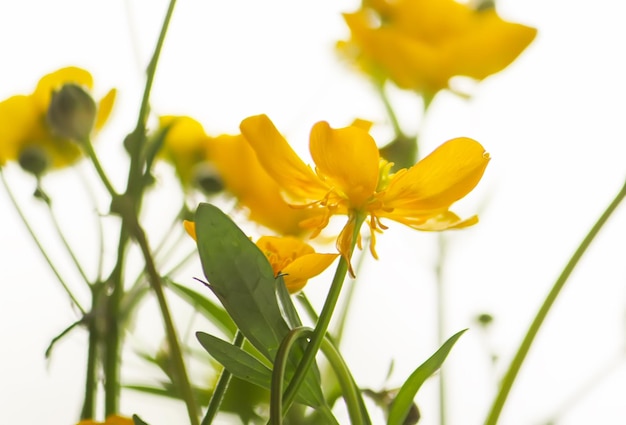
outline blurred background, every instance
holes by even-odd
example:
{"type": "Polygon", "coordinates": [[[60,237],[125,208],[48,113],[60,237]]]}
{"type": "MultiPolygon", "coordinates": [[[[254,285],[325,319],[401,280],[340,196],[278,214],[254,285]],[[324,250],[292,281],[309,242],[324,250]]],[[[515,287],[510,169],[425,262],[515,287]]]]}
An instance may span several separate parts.
{"type": "MultiPolygon", "coordinates": [[[[482,423],[500,378],[550,287],[579,243],[622,185],[626,176],[626,80],[624,3],[617,0],[579,1],[497,0],[498,12],[503,18],[538,28],[538,37],[510,67],[472,87],[470,100],[443,91],[436,97],[424,121],[418,97],[392,88],[390,94],[407,134],[419,130],[424,154],[452,137],[465,136],[481,141],[493,159],[479,187],[453,209],[464,217],[479,211],[482,222],[469,230],[446,233],[445,291],[447,336],[469,327],[444,364],[448,390],[449,425],[482,423]],[[489,328],[480,327],[475,318],[486,312],[495,318],[489,328]]],[[[374,121],[374,137],[383,145],[393,134],[386,113],[372,85],[335,54],[334,42],[349,35],[340,13],[357,9],[359,1],[219,1],[179,0],[156,74],[151,103],[154,114],[190,115],[201,122],[208,134],[237,133],[240,120],[250,115],[266,112],[302,156],[307,156],[308,131],[315,122],[326,119],[334,127],[346,126],[356,117],[374,121]]],[[[501,418],[502,425],[626,423],[626,263],[626,209],[622,207],[602,232],[580,264],[553,309],[525,363],[501,418]]],[[[0,99],[32,91],[40,77],[63,66],[77,65],[94,75],[96,97],[116,86],[119,97],[110,123],[100,135],[96,148],[117,187],[126,180],[123,138],[134,126],[143,88],[145,67],[152,53],[167,5],[165,0],[26,0],[0,3],[0,99]]],[[[81,402],[87,333],[76,331],[59,343],[49,361],[43,357],[50,340],[77,318],[8,201],[0,189],[0,336],[0,423],[75,424],[81,402]]],[[[381,259],[367,258],[357,286],[342,350],[359,384],[375,390],[394,387],[437,349],[435,271],[439,237],[391,224],[376,246],[381,259]],[[394,371],[386,377],[392,359],[394,371]]],[[[46,181],[69,237],[89,266],[94,218],[77,179],[81,172],[93,179],[91,169],[85,165],[51,174],[46,181]]],[[[150,372],[133,352],[158,350],[163,332],[155,304],[151,300],[140,310],[133,334],[128,337],[124,377],[150,382],[150,372]]],[[[170,424],[185,416],[184,405],[125,390],[122,397],[122,414],[139,413],[149,424],[170,424]]],[[[165,165],[155,191],[145,205],[146,226],[157,234],[176,211],[170,198],[179,194],[165,165]]],[[[46,242],[56,243],[33,197],[34,181],[15,166],[6,166],[5,175],[46,242]]],[[[437,379],[430,379],[416,397],[425,425],[438,424],[437,379]]],[[[179,330],[194,344],[193,332],[206,326],[172,297],[179,330]]],[[[328,274],[310,282],[305,291],[319,306],[329,285],[328,274]]],[[[196,260],[180,273],[178,281],[196,287],[192,277],[203,275],[196,260]]]]}

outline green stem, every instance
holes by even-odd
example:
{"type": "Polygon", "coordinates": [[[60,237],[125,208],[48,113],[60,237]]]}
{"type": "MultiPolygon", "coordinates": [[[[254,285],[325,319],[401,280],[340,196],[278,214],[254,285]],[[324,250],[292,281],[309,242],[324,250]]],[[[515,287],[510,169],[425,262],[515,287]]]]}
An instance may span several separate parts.
{"type": "MultiPolygon", "coordinates": [[[[283,413],[287,411],[293,402],[300,386],[304,380],[305,376],[312,364],[325,336],[345,279],[347,273],[349,268],[349,260],[342,255],[338,265],[328,294],[321,312],[320,317],[310,341],[289,385],[288,386],[283,399],[284,408],[283,413]]],[[[350,250],[347,256],[351,257],[361,226],[365,219],[363,215],[357,213],[355,218],[354,229],[352,236],[350,250]]]]}
{"type": "MultiPolygon", "coordinates": [[[[83,405],[81,413],[81,419],[93,419],[95,414],[95,404],[97,388],[97,365],[99,337],[95,317],[90,314],[90,320],[87,322],[89,335],[86,372],[85,385],[85,391],[83,405]]],[[[94,293],[93,300],[94,306],[96,297],[94,293]]]]}
{"type": "Polygon", "coordinates": [[[377,83],[376,81],[375,86],[382,101],[395,133],[396,139],[401,138],[406,138],[400,126],[395,112],[384,89],[384,83],[377,83]]]}
{"type": "MultiPolygon", "coordinates": [[[[446,256],[446,249],[445,238],[443,234],[439,233],[437,238],[438,250],[437,262],[435,266],[437,315],[437,332],[438,346],[442,346],[447,339],[445,334],[446,330],[446,307],[444,281],[443,275],[446,256]]],[[[446,424],[446,384],[443,368],[439,372],[439,403],[440,425],[446,424]]]]}
{"type": "Polygon", "coordinates": [[[583,240],[571,258],[554,284],[530,326],[513,359],[502,381],[500,389],[496,397],[486,420],[485,425],[495,425],[499,418],[501,412],[518,373],[531,346],[543,322],[555,301],[561,290],[579,261],[601,229],[622,201],[626,195],[626,182],[617,195],[600,217],[583,240]]]}
{"type": "Polygon", "coordinates": [[[116,198],[118,195],[116,191],[112,185],[100,162],[91,142],[91,140],[87,138],[82,143],[95,168],[98,175],[100,179],[106,188],[108,192],[112,198],[116,198]]]}
{"type": "MultiPolygon", "coordinates": [[[[44,203],[47,205],[47,209],[56,232],[79,273],[87,285],[91,285],[91,282],[88,277],[86,273],[64,235],[56,216],[52,208],[51,202],[49,200],[44,203]]],[[[40,187],[39,190],[43,190],[40,187]]]]}
{"type": "MultiPolygon", "coordinates": [[[[223,368],[208,405],[206,413],[200,425],[210,425],[218,412],[226,391],[230,382],[232,375],[226,368],[223,368]]],[[[241,331],[237,330],[234,340],[233,345],[237,347],[242,347],[244,342],[245,338],[241,331]]]]}
{"type": "Polygon", "coordinates": [[[190,382],[187,374],[182,351],[165,296],[161,277],[158,272],[154,263],[144,231],[136,221],[134,226],[132,226],[132,232],[139,245],[143,255],[150,284],[157,298],[158,303],[165,326],[166,336],[173,361],[173,366],[175,370],[176,384],[180,391],[187,408],[190,421],[192,425],[199,425],[198,411],[190,382]]]}
{"type": "Polygon", "coordinates": [[[7,182],[3,172],[2,167],[0,167],[0,178],[12,204],[28,231],[31,237],[37,246],[47,263],[73,304],[80,311],[81,315],[85,316],[85,310],[71,291],[52,261],[25,216],[7,182]]]}

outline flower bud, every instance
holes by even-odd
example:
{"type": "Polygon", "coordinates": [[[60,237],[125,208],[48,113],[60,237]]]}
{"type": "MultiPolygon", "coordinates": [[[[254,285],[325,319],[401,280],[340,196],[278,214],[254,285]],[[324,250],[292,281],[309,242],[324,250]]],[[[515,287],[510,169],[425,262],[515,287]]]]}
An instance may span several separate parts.
{"type": "Polygon", "coordinates": [[[217,169],[212,164],[205,162],[198,165],[194,171],[196,185],[204,192],[207,194],[216,194],[224,190],[224,183],[217,169]]]}
{"type": "Polygon", "coordinates": [[[64,85],[58,90],[53,93],[47,114],[47,121],[52,131],[56,136],[77,141],[82,141],[87,140],[94,126],[96,115],[96,104],[92,98],[80,85],[69,83],[64,85]]]}
{"type": "Polygon", "coordinates": [[[18,162],[22,169],[36,176],[41,176],[48,167],[50,161],[48,156],[44,150],[37,146],[28,146],[19,153],[18,162]]]}

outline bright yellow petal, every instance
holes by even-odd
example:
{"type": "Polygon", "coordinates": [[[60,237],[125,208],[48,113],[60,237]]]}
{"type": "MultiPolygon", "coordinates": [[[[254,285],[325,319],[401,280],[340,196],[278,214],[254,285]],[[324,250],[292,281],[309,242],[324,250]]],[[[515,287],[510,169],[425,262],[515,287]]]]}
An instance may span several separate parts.
{"type": "Polygon", "coordinates": [[[421,224],[410,225],[415,229],[423,231],[439,231],[464,228],[469,227],[478,223],[478,217],[475,215],[465,219],[460,219],[457,215],[449,211],[447,211],[437,216],[432,217],[421,224]]]}
{"type": "Polygon", "coordinates": [[[24,96],[20,95],[8,98],[0,103],[0,165],[7,161],[17,161],[20,151],[24,148],[24,143],[28,141],[34,129],[41,126],[38,122],[39,118],[38,109],[36,104],[30,96],[24,96]]]}
{"type": "Polygon", "coordinates": [[[325,122],[318,122],[312,129],[310,139],[310,150],[318,171],[323,177],[328,179],[327,183],[346,196],[351,207],[358,209],[374,194],[378,183],[379,169],[379,151],[373,138],[362,128],[354,126],[338,129],[333,129],[325,122]]]}
{"type": "Polygon", "coordinates": [[[250,214],[250,219],[281,234],[298,235],[304,230],[299,223],[311,217],[314,213],[312,209],[294,208],[287,204],[281,195],[281,189],[260,164],[254,151],[242,135],[223,135],[215,138],[210,138],[207,144],[207,158],[216,168],[226,190],[238,199],[240,205],[248,209],[250,214]]]}
{"type": "Polygon", "coordinates": [[[456,138],[445,143],[408,170],[399,172],[393,176],[383,197],[383,203],[386,208],[393,208],[401,210],[411,210],[415,214],[432,215],[438,211],[447,210],[451,204],[467,195],[479,182],[489,161],[489,156],[479,143],[469,138],[456,138]]]}
{"type": "Polygon", "coordinates": [[[317,201],[324,198],[329,189],[301,159],[296,154],[266,115],[258,115],[244,119],[240,126],[242,133],[254,150],[260,163],[266,171],[290,197],[306,202],[317,201]]]}
{"type": "Polygon", "coordinates": [[[98,102],[98,109],[95,123],[93,128],[97,131],[101,129],[109,118],[112,109],[115,101],[117,92],[116,89],[112,89],[98,102]]]}
{"type": "Polygon", "coordinates": [[[83,69],[76,67],[66,67],[49,74],[41,78],[33,94],[33,96],[41,111],[46,111],[50,102],[52,92],[61,86],[68,83],[73,83],[84,86],[89,89],[93,89],[93,79],[90,73],[83,69]]]}
{"type": "Polygon", "coordinates": [[[192,237],[193,239],[197,241],[196,230],[195,222],[186,220],[184,220],[183,223],[184,228],[188,235],[192,237]]]}
{"type": "Polygon", "coordinates": [[[286,266],[282,271],[284,275],[284,281],[287,288],[290,293],[294,293],[300,291],[305,285],[307,280],[321,273],[331,265],[334,260],[338,257],[338,254],[330,254],[312,253],[297,258],[291,263],[286,266]]]}

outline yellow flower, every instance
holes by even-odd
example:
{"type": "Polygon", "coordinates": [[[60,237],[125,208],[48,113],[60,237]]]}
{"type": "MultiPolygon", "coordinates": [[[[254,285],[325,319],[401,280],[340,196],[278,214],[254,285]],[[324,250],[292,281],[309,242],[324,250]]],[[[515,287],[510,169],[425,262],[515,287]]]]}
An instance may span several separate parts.
{"type": "Polygon", "coordinates": [[[207,144],[209,139],[202,125],[194,119],[186,116],[161,116],[159,119],[159,131],[167,131],[164,138],[162,147],[159,152],[159,156],[172,164],[178,176],[183,187],[188,188],[194,184],[197,176],[198,168],[201,164],[207,160],[206,155],[207,144]]]}
{"type": "MultiPolygon", "coordinates": [[[[316,276],[325,270],[334,261],[338,254],[326,254],[316,253],[312,247],[296,237],[288,236],[281,237],[269,236],[263,236],[255,243],[267,258],[271,265],[274,272],[275,277],[282,275],[286,286],[289,292],[293,294],[301,290],[306,284],[309,279],[316,276]]],[[[196,235],[195,223],[190,221],[184,221],[184,226],[188,234],[197,240],[196,235]]]]}
{"type": "Polygon", "coordinates": [[[76,425],[133,425],[134,421],[130,418],[124,417],[117,415],[111,415],[106,418],[105,422],[98,422],[90,419],[82,420],[76,425]]]}
{"type": "Polygon", "coordinates": [[[489,161],[489,156],[478,142],[468,138],[457,138],[446,142],[425,158],[410,168],[391,174],[391,164],[381,158],[375,142],[368,133],[369,125],[359,120],[347,128],[333,129],[325,121],[313,125],[310,137],[310,153],[316,165],[315,172],[298,157],[267,116],[260,115],[247,118],[241,124],[241,131],[257,154],[260,163],[281,187],[291,203],[312,209],[317,214],[302,224],[317,234],[327,225],[331,216],[338,214],[349,216],[348,222],[339,236],[337,246],[340,253],[348,259],[357,215],[367,216],[372,237],[371,250],[375,257],[375,233],[386,229],[381,219],[390,219],[419,230],[436,231],[469,226],[477,222],[476,216],[463,220],[449,210],[451,204],[467,195],[479,182],[489,161]]]}
{"type": "MultiPolygon", "coordinates": [[[[53,92],[57,91],[66,84],[75,84],[91,90],[93,86],[93,79],[90,73],[85,70],[75,67],[66,67],[58,70],[43,77],[39,82],[34,92],[29,95],[16,95],[0,103],[0,166],[7,161],[19,161],[24,166],[29,164],[23,162],[34,156],[45,163],[44,167],[61,168],[72,164],[82,156],[82,150],[78,144],[68,139],[64,139],[55,135],[47,122],[47,116],[53,92]]],[[[98,103],[94,126],[96,131],[101,129],[109,117],[117,92],[113,88],[98,103]]]]}
{"type": "Polygon", "coordinates": [[[225,135],[211,139],[207,147],[207,157],[211,159],[221,178],[225,187],[238,201],[239,205],[249,210],[250,219],[283,235],[300,235],[304,230],[299,224],[312,216],[312,211],[304,209],[295,209],[287,204],[280,194],[280,187],[268,174],[259,162],[254,151],[241,135],[225,135]]]}
{"type": "Polygon", "coordinates": [[[450,77],[465,76],[480,80],[505,68],[529,45],[536,35],[536,29],[502,20],[493,8],[474,10],[468,5],[452,0],[373,0],[366,2],[367,6],[354,13],[344,14],[344,18],[351,31],[351,40],[338,42],[338,50],[380,82],[390,79],[399,87],[424,93],[431,96],[441,89],[448,88],[450,77]]]}

